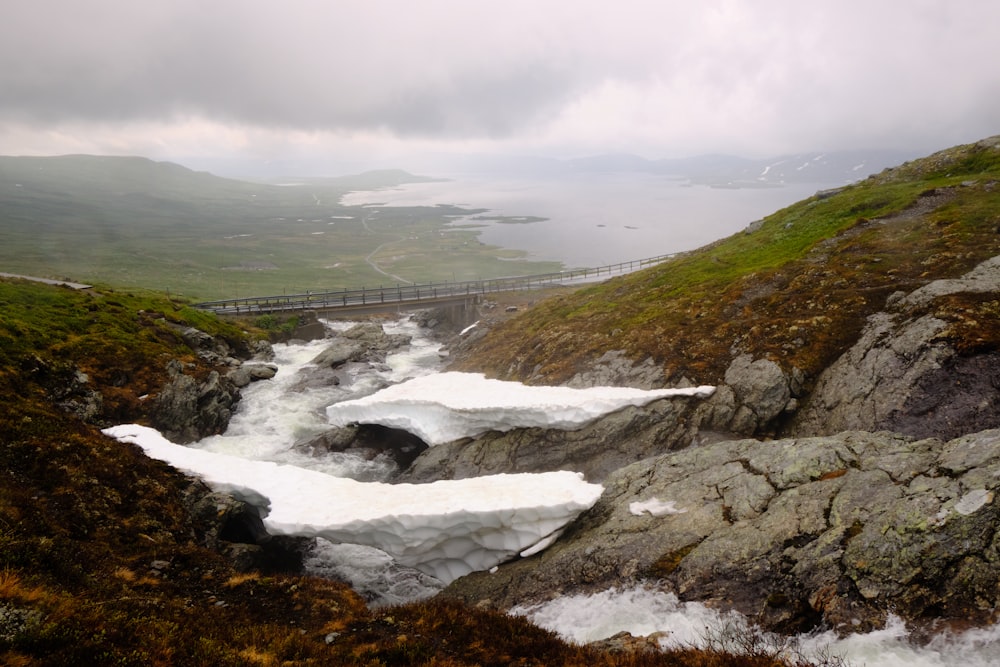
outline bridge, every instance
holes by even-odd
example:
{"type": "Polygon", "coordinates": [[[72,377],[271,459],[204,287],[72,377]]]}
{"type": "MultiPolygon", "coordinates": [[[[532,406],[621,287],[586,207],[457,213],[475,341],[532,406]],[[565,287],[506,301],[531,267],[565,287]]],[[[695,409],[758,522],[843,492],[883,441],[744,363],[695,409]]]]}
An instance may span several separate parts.
{"type": "Polygon", "coordinates": [[[227,299],[197,303],[194,307],[226,316],[251,316],[269,314],[291,314],[302,311],[316,311],[331,316],[418,309],[471,302],[492,293],[522,291],[595,282],[618,275],[622,275],[675,258],[680,253],[675,253],[594,268],[575,269],[544,274],[476,280],[385,286],[374,288],[310,291],[304,293],[227,299]]]}

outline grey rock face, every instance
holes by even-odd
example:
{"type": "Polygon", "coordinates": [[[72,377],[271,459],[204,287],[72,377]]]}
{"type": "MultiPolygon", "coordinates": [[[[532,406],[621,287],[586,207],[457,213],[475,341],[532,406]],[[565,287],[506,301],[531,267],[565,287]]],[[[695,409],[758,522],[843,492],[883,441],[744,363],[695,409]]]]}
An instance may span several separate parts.
{"type": "MultiPolygon", "coordinates": [[[[642,459],[703,442],[725,439],[733,433],[749,435],[766,428],[771,421],[794,406],[799,384],[772,361],[743,355],[734,361],[726,375],[726,382],[708,399],[675,398],[660,400],[641,408],[627,408],[604,417],[583,428],[572,431],[537,428],[487,433],[480,437],[434,446],[422,453],[400,477],[400,481],[427,482],[443,479],[458,479],[490,474],[571,470],[584,473],[589,481],[600,481],[616,469],[642,459]]],[[[650,360],[634,365],[620,353],[607,353],[594,368],[575,377],[572,386],[624,385],[650,389],[662,383],[662,370],[650,360]]]]}
{"type": "Polygon", "coordinates": [[[567,387],[584,388],[600,386],[624,386],[642,389],[653,389],[662,388],[665,384],[663,369],[650,358],[638,363],[632,363],[622,350],[613,350],[606,353],[591,365],[589,369],[576,375],[567,382],[567,387]]]}
{"type": "Polygon", "coordinates": [[[956,293],[1000,292],[1000,258],[992,258],[960,279],[935,281],[911,293],[891,300],[891,311],[871,316],[858,342],[821,375],[808,401],[792,422],[788,434],[828,434],[850,429],[877,431],[892,430],[920,437],[930,436],[948,438],[972,431],[1000,426],[1000,356],[995,351],[960,355],[944,332],[948,323],[926,311],[934,299],[956,293]]]}
{"type": "Polygon", "coordinates": [[[234,381],[213,370],[203,379],[185,373],[182,364],[175,360],[169,363],[167,368],[170,379],[154,399],[150,412],[151,425],[173,442],[186,443],[223,432],[228,425],[233,410],[240,397],[240,392],[234,381]]]}
{"type": "Polygon", "coordinates": [[[739,610],[771,630],[797,631],[823,624],[849,631],[880,626],[889,610],[908,619],[950,617],[986,621],[1000,600],[1000,505],[994,501],[1000,482],[1000,430],[991,430],[948,441],[856,432],[805,439],[727,441],[666,454],[620,469],[608,477],[604,497],[544,553],[501,566],[495,574],[472,574],[453,583],[445,593],[500,608],[545,600],[561,594],[646,583],[677,593],[681,598],[739,610]]]}
{"type": "Polygon", "coordinates": [[[915,308],[929,304],[938,297],[956,293],[995,293],[1000,292],[1000,255],[985,261],[960,278],[936,280],[916,290],[905,297],[900,305],[901,308],[915,308]]]}
{"type": "Polygon", "coordinates": [[[617,468],[666,451],[686,447],[697,437],[696,423],[688,418],[701,399],[677,397],[656,401],[644,407],[629,407],[611,414],[581,429],[570,431],[537,428],[517,429],[504,433],[491,432],[472,440],[467,439],[432,447],[423,452],[398,480],[407,482],[426,482],[442,479],[459,479],[490,474],[566,470],[582,472],[589,481],[600,481],[617,468]]]}

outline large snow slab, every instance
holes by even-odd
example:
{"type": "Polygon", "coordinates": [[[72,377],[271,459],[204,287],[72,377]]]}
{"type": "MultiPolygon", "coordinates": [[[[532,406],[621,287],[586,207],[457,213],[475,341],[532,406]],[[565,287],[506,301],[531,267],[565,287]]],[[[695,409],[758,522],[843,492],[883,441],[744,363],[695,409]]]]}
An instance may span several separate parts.
{"type": "Polygon", "coordinates": [[[715,391],[711,386],[677,389],[646,390],[617,387],[598,387],[583,389],[553,386],[528,386],[520,383],[486,379],[483,374],[448,372],[424,376],[391,386],[369,396],[334,404],[327,408],[328,421],[336,427],[357,423],[381,425],[405,430],[421,438],[430,446],[466,437],[472,437],[490,431],[504,431],[524,427],[538,427],[572,430],[580,428],[601,417],[629,406],[641,406],[661,398],[677,396],[708,397],[715,391]]]}
{"type": "Polygon", "coordinates": [[[322,537],[333,542],[374,546],[392,555],[401,564],[414,567],[447,583],[472,571],[486,570],[519,554],[532,554],[550,544],[568,523],[596,502],[604,487],[585,482],[579,473],[565,472],[489,476],[419,485],[363,483],[293,466],[252,460],[169,443],[157,430],[137,425],[122,425],[103,430],[109,436],[139,445],[147,455],[201,478],[214,490],[228,493],[259,508],[266,528],[272,534],[322,537]]]}

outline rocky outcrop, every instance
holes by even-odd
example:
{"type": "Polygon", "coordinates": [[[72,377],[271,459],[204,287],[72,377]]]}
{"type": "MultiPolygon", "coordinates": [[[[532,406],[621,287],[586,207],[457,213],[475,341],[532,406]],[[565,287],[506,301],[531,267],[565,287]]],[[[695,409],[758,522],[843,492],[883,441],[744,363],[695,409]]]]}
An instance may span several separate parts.
{"type": "Polygon", "coordinates": [[[997,305],[997,295],[1000,291],[1000,257],[992,258],[961,278],[934,281],[907,295],[898,294],[889,300],[888,310],[871,316],[858,342],[821,375],[809,399],[790,427],[790,434],[827,434],[849,429],[870,430],[891,430],[916,436],[951,438],[963,433],[1000,426],[1000,354],[993,339],[1000,328],[1000,309],[997,305]]]}
{"type": "Polygon", "coordinates": [[[200,536],[203,546],[226,555],[236,570],[246,572],[256,570],[271,571],[296,571],[302,567],[302,555],[311,542],[302,538],[276,537],[268,534],[258,512],[253,506],[224,493],[213,492],[201,481],[193,481],[184,492],[182,499],[185,507],[200,528],[200,536]]]}
{"type": "Polygon", "coordinates": [[[213,370],[203,377],[185,373],[182,363],[173,359],[167,364],[168,381],[152,400],[149,416],[152,425],[171,441],[179,443],[189,443],[210,435],[222,433],[228,425],[235,407],[241,396],[239,389],[233,380],[213,370]]]}
{"type": "MultiPolygon", "coordinates": [[[[642,459],[686,447],[766,431],[775,420],[795,410],[802,388],[799,373],[787,374],[773,361],[742,355],[734,360],[726,374],[726,384],[720,385],[709,399],[669,398],[639,408],[628,408],[606,416],[581,429],[573,430],[530,428],[488,433],[478,437],[434,446],[423,452],[398,479],[407,482],[428,482],[440,479],[457,479],[490,474],[571,470],[583,473],[589,481],[601,481],[614,470],[642,459]]],[[[632,386],[647,389],[662,385],[662,371],[649,359],[634,365],[620,353],[607,353],[593,368],[576,375],[571,386],[582,387],[603,385],[632,386]]]]}
{"type": "Polygon", "coordinates": [[[166,381],[149,400],[148,418],[152,426],[173,442],[188,443],[225,431],[236,405],[241,398],[240,389],[254,381],[271,378],[277,373],[277,367],[265,362],[273,358],[273,350],[267,341],[254,341],[234,347],[222,337],[214,336],[193,327],[183,327],[168,323],[204,364],[187,364],[175,358],[166,364],[166,381]]]}
{"type": "Polygon", "coordinates": [[[427,482],[442,479],[460,479],[490,474],[568,470],[582,472],[589,481],[600,481],[613,471],[641,459],[674,449],[687,448],[698,436],[697,421],[691,419],[702,399],[676,397],[658,400],[643,407],[629,407],[613,413],[577,430],[521,428],[505,432],[489,432],[477,438],[436,445],[425,450],[397,480],[403,482],[427,482]]]}
{"type": "Polygon", "coordinates": [[[695,447],[636,463],[609,475],[602,499],[544,553],[501,566],[495,573],[476,573],[453,583],[445,593],[471,602],[501,608],[545,600],[566,593],[646,583],[675,593],[681,598],[739,610],[768,629],[798,631],[824,624],[846,631],[880,626],[890,611],[908,619],[955,618],[986,622],[1000,603],[1000,505],[994,498],[1000,483],[1000,430],[991,430],[949,441],[857,432],[805,439],[729,441],[695,447]]]}
{"type": "Polygon", "coordinates": [[[588,369],[577,374],[565,384],[570,387],[581,388],[600,386],[625,386],[650,390],[664,387],[665,381],[663,370],[653,359],[648,357],[640,363],[633,363],[621,349],[607,352],[590,365],[588,369]]]}
{"type": "Polygon", "coordinates": [[[274,364],[253,363],[251,364],[242,364],[238,367],[230,371],[226,374],[227,378],[233,382],[238,388],[243,388],[256,381],[272,379],[277,374],[278,368],[274,364]]]}

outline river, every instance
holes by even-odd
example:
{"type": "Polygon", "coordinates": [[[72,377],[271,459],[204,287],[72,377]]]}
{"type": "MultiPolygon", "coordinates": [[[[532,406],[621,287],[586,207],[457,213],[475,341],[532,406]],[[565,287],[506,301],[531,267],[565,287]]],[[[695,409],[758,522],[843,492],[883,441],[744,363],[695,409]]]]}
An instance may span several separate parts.
{"type": "MultiPolygon", "coordinates": [[[[342,454],[321,454],[295,447],[298,441],[326,430],[325,406],[371,392],[387,384],[441,370],[443,364],[438,344],[429,339],[415,322],[405,319],[384,324],[386,332],[412,335],[412,343],[389,356],[385,365],[357,368],[350,387],[300,382],[311,367],[310,360],[329,343],[325,341],[274,345],[279,372],[274,379],[249,385],[226,434],[205,439],[192,446],[257,459],[288,463],[365,481],[389,479],[394,469],[389,462],[342,454]]],[[[663,645],[719,645],[732,627],[746,627],[746,620],[737,614],[724,614],[697,603],[684,603],[663,592],[641,589],[606,591],[592,596],[564,596],[542,606],[512,610],[574,642],[590,642],[624,630],[638,636],[661,633],[663,645]]],[[[809,657],[840,656],[854,666],[887,667],[983,667],[1000,664],[1000,628],[996,627],[956,634],[943,634],[921,647],[912,644],[903,623],[893,620],[884,630],[840,639],[830,633],[772,640],[809,657]]],[[[369,547],[336,545],[320,540],[306,558],[307,573],[349,581],[372,605],[397,604],[434,596],[442,587],[433,577],[395,564],[387,554],[369,547]]],[[[352,323],[332,322],[328,326],[342,331],[352,323]]]]}

